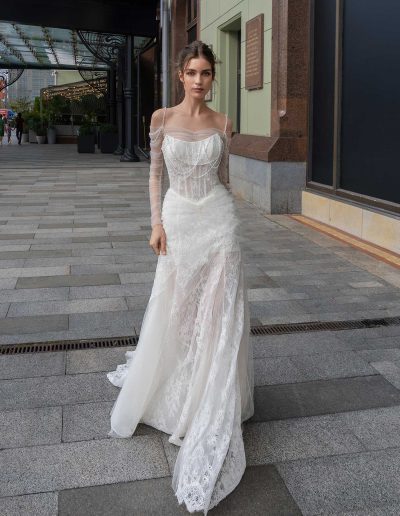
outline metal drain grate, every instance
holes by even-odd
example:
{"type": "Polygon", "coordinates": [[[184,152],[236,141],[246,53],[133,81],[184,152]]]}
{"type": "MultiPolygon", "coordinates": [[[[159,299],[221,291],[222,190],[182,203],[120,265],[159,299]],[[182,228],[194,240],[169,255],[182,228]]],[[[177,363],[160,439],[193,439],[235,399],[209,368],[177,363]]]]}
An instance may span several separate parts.
{"type": "Polygon", "coordinates": [[[318,331],[341,330],[357,329],[378,327],[381,326],[400,325],[400,317],[389,317],[387,318],[367,319],[339,321],[329,321],[323,322],[319,321],[290,323],[255,326],[251,328],[251,335],[276,335],[280,334],[318,331]]]}
{"type": "Polygon", "coordinates": [[[51,352],[71,350],[77,350],[120,347],[127,346],[136,346],[138,341],[138,336],[132,336],[130,337],[124,337],[100,339],[76,340],[54,341],[46,342],[30,343],[7,345],[0,346],[0,355],[9,355],[43,352],[51,352]]]}
{"type": "MultiPolygon", "coordinates": [[[[337,330],[344,330],[366,328],[371,328],[381,326],[400,325],[400,317],[388,317],[390,318],[367,319],[344,321],[333,321],[321,322],[319,321],[264,325],[251,327],[251,335],[275,335],[291,333],[337,330]]],[[[111,348],[137,345],[140,336],[136,336],[99,339],[71,340],[43,342],[5,345],[0,346],[0,355],[11,355],[44,352],[49,352],[106,348],[111,348]]]]}

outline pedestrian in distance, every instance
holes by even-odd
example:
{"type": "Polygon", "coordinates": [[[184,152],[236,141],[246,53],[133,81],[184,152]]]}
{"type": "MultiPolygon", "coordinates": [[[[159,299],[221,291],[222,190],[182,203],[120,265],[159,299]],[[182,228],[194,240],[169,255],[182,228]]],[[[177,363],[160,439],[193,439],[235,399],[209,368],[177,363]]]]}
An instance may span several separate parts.
{"type": "Polygon", "coordinates": [[[254,414],[254,375],[247,292],[240,241],[241,232],[228,176],[229,148],[232,132],[232,123],[228,116],[210,109],[206,102],[206,96],[213,86],[216,58],[210,47],[201,41],[194,41],[181,50],[177,65],[177,78],[183,86],[184,96],[183,101],[173,107],[156,110],[152,115],[150,127],[151,156],[149,186],[152,230],[149,245],[158,257],[153,287],[143,320],[136,350],[126,352],[126,362],[107,374],[108,379],[121,390],[111,410],[111,437],[130,438],[140,421],[170,435],[168,441],[179,448],[173,472],[172,485],[179,504],[184,504],[189,512],[201,511],[205,514],[237,487],[245,471],[246,461],[241,424],[254,414]],[[161,204],[164,163],[169,177],[169,187],[161,204]]]}
{"type": "Polygon", "coordinates": [[[21,145],[21,142],[24,125],[24,120],[21,113],[18,113],[16,119],[15,117],[15,121],[16,135],[18,140],[18,144],[21,145]]]}
{"type": "Polygon", "coordinates": [[[7,134],[7,138],[8,144],[12,144],[11,143],[12,132],[15,130],[14,125],[12,120],[8,120],[7,123],[6,130],[7,134]]]}

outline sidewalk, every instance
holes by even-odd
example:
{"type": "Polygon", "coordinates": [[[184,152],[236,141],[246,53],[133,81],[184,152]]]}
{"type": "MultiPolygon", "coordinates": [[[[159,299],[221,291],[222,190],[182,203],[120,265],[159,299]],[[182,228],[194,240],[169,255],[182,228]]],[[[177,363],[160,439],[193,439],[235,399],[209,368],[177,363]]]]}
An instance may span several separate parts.
{"type": "MultiPolygon", "coordinates": [[[[400,324],[367,329],[292,333],[254,337],[256,414],[244,429],[248,467],[240,486],[209,515],[400,515],[400,324]]],[[[77,154],[75,146],[26,145],[0,147],[0,344],[124,336],[138,334],[152,284],[157,259],[149,247],[148,163],[121,164],[115,156],[77,154]]],[[[109,411],[119,391],[107,381],[105,373],[124,361],[125,347],[94,350],[0,356],[0,515],[27,516],[173,515],[187,514],[176,502],[170,483],[177,450],[163,433],[141,424],[132,439],[108,439],[109,411]]],[[[333,321],[400,316],[400,269],[284,215],[267,216],[241,200],[236,202],[243,225],[243,247],[253,325],[310,321],[333,321]]]]}

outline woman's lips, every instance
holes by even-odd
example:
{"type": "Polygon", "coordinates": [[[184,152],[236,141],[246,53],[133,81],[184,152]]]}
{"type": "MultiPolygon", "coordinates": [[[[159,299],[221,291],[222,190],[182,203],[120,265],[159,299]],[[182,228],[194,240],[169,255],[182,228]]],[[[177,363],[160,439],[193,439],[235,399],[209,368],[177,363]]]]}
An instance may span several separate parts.
{"type": "Polygon", "coordinates": [[[193,88],[194,91],[203,91],[203,88],[193,88]]]}

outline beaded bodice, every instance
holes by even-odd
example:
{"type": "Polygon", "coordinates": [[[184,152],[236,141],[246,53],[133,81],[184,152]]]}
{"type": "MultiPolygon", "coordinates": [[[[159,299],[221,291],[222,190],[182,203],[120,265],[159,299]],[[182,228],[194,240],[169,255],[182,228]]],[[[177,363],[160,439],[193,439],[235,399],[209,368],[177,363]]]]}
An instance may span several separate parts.
{"type": "Polygon", "coordinates": [[[151,226],[161,223],[161,188],[164,163],[168,173],[170,188],[180,195],[196,201],[206,196],[218,184],[223,184],[229,191],[228,174],[228,164],[230,136],[226,132],[226,124],[224,131],[214,128],[206,128],[194,131],[183,128],[169,126],[164,124],[165,112],[160,127],[150,126],[151,163],[150,168],[149,186],[151,213],[151,226]]]}

